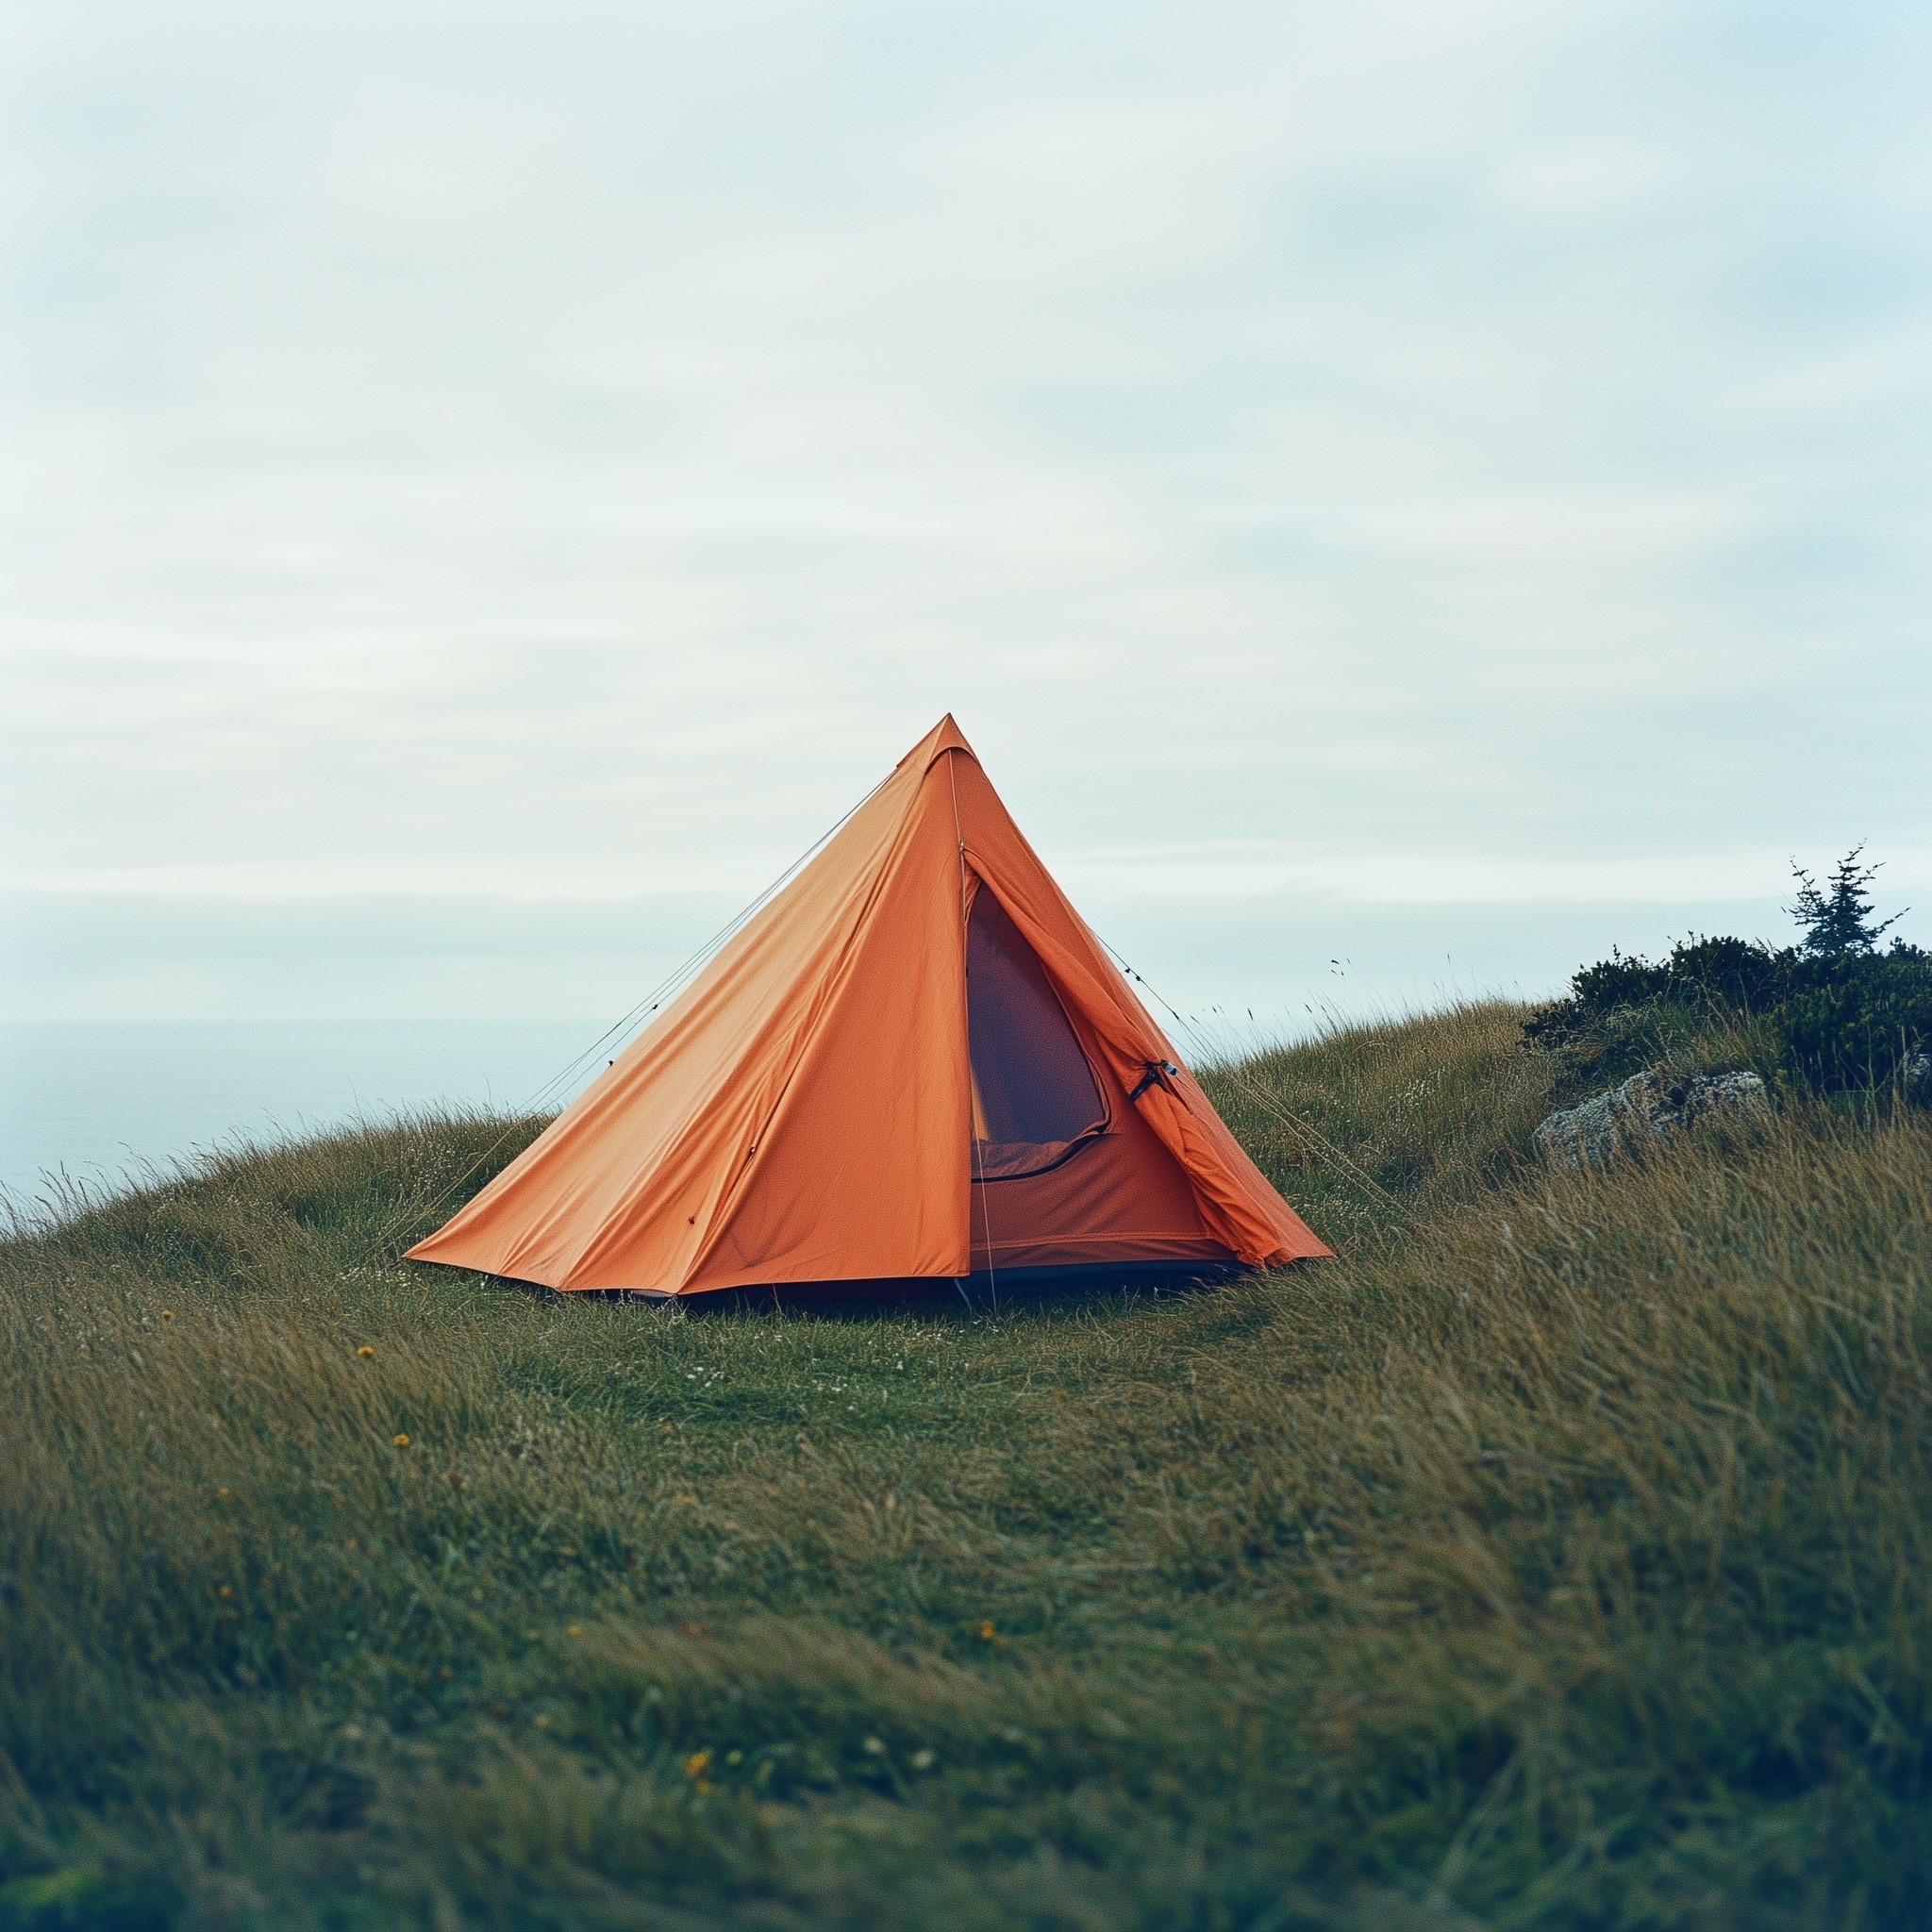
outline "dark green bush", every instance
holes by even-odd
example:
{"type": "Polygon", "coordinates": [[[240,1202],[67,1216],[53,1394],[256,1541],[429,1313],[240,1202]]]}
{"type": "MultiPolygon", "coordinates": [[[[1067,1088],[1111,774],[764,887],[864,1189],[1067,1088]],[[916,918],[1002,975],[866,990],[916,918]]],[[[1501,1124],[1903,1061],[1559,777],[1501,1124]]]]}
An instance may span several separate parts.
{"type": "Polygon", "coordinates": [[[1804,931],[1799,944],[1783,948],[1733,937],[1697,937],[1681,941],[1661,963],[1618,954],[1574,974],[1569,995],[1536,1011],[1524,1025],[1525,1044],[1559,1055],[1575,1085],[1613,1080],[1655,1063],[1722,1060],[1751,1065],[1765,1077],[1820,1093],[1883,1090],[1902,1083],[1924,1098],[1932,1081],[1913,1077],[1923,1056],[1932,1052],[1932,953],[1897,940],[1882,953],[1875,941],[1892,922],[1874,923],[1865,891],[1874,868],[1860,867],[1857,849],[1836,868],[1827,892],[1803,873],[1793,913],[1804,931]]]}
{"type": "MultiPolygon", "coordinates": [[[[1826,1092],[1884,1087],[1914,1074],[1916,1062],[1932,1048],[1932,954],[1897,944],[1885,955],[1845,957],[1829,962],[1806,962],[1808,968],[1830,964],[1830,974],[1815,973],[1769,1016],[1782,1061],[1791,1074],[1814,1090],[1826,1092]]],[[[1922,1094],[1926,1083],[1921,1078],[1911,1083],[1922,1094]]]]}

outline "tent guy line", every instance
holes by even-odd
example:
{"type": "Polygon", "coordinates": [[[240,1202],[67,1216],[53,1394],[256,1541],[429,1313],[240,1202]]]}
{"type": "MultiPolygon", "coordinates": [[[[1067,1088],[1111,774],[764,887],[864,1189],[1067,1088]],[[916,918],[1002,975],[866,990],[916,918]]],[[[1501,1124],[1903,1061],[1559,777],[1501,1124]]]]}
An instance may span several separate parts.
{"type": "MultiPolygon", "coordinates": [[[[621,1041],[688,982],[723,945],[781,891],[880,789],[877,785],[800,854],[790,865],[699,947],[560,1070],[545,1080],[517,1109],[512,1121],[479,1158],[486,1162],[499,1152],[514,1129],[514,1121],[537,1113],[609,1044],[621,1041]]],[[[453,1178],[426,1198],[408,1200],[383,1225],[371,1242],[364,1265],[375,1258],[411,1219],[442,1208],[461,1182],[453,1178]]]]}
{"type": "MultiPolygon", "coordinates": [[[[1385,1206],[1406,1218],[1407,1212],[1391,1194],[1308,1123],[1301,1119],[1232,1063],[1223,1060],[1218,1071],[1249,1098],[1301,1139],[1312,1151],[1375,1195],[1385,1206]]],[[[1213,1044],[1193,1020],[1180,1012],[1097,931],[1094,936],[1127,977],[1158,1002],[1187,1035],[1196,1051],[1197,1063],[1205,1063],[1213,1056],[1213,1044]]]]}

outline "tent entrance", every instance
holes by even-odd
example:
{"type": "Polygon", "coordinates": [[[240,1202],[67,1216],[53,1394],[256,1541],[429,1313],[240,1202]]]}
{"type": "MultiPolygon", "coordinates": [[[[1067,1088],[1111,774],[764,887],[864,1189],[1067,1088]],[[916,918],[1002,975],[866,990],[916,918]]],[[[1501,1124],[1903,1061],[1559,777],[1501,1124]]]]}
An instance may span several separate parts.
{"type": "Polygon", "coordinates": [[[1108,1112],[1091,1065],[1041,963],[991,891],[981,883],[974,892],[968,922],[966,961],[969,1050],[973,1077],[974,1180],[988,1182],[1021,1178],[1058,1165],[1108,1128],[1108,1112]]]}

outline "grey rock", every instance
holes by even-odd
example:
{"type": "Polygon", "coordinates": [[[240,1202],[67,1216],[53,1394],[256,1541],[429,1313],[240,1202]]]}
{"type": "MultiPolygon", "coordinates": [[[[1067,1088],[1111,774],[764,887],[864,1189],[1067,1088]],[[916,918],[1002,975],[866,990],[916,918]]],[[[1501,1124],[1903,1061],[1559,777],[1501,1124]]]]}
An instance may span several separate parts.
{"type": "Polygon", "coordinates": [[[1552,1114],[1537,1127],[1532,1139],[1540,1156],[1555,1166],[1578,1168],[1606,1159],[1621,1148],[1661,1141],[1692,1127],[1769,1112],[1770,1098],[1761,1077],[1745,1070],[1714,1074],[1671,1075],[1652,1068],[1575,1108],[1552,1114]]]}

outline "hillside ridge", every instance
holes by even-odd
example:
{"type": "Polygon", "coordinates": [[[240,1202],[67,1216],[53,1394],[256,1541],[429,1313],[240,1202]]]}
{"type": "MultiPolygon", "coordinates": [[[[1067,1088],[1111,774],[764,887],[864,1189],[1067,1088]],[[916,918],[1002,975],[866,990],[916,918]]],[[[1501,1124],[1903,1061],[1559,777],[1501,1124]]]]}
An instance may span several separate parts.
{"type": "Polygon", "coordinates": [[[1922,1109],[1787,1099],[1773,1118],[1574,1174],[1537,1166],[1529,1131],[1565,1092],[1559,1060],[1523,1045],[1524,1008],[1480,1003],[1260,1053],[1203,1078],[1248,1150],[1343,1258],[1192,1296],[1093,1296],[972,1315],[941,1305],[843,1322],[741,1312],[694,1323],[648,1306],[541,1296],[396,1261],[439,1190],[475,1188],[541,1124],[428,1117],[229,1155],[0,1243],[10,1463],[0,1495],[0,1924],[508,1927],[1142,1927],[1912,1925],[1932,1912],[1926,1781],[1932,1485],[1926,1441],[1932,1127],[1922,1109]]]}

